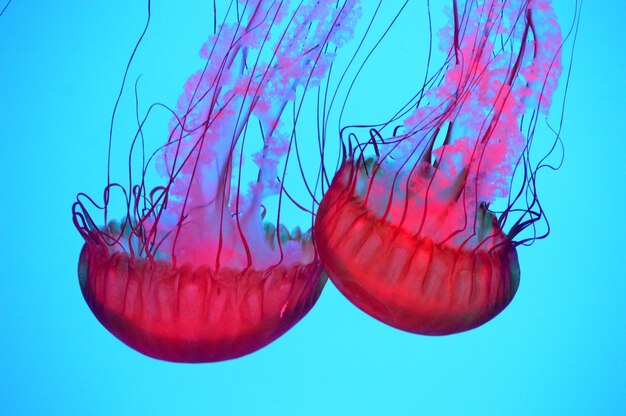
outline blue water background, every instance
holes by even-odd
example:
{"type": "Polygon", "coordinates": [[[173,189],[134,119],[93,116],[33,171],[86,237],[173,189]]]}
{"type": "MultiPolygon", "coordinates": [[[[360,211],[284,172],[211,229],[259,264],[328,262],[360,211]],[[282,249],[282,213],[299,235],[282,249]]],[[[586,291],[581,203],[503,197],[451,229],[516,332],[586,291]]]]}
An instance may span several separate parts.
{"type": "MultiPolygon", "coordinates": [[[[329,284],[315,308],[294,329],[262,351],[234,361],[205,365],[178,365],[150,359],[131,350],[107,332],[91,314],[80,294],[75,270],[82,241],[71,222],[70,207],[78,190],[100,196],[106,173],[106,146],[111,112],[126,62],[145,21],[145,2],[115,0],[98,2],[14,0],[0,21],[0,414],[7,415],[339,414],[512,415],[626,415],[626,270],[624,236],[626,232],[626,146],[624,138],[626,74],[626,2],[615,0],[587,1],[583,9],[562,134],[566,149],[564,166],[557,172],[545,172],[539,179],[540,198],[553,226],[550,238],[519,250],[522,273],[521,287],[512,304],[495,320],[474,331],[447,337],[425,337],[408,334],[385,326],[356,309],[329,284]]],[[[156,60],[167,61],[157,78],[145,82],[163,86],[155,97],[172,104],[189,72],[194,68],[203,30],[206,34],[210,8],[187,2],[154,1],[154,30],[137,63],[143,72],[156,60]]],[[[558,1],[557,9],[565,25],[572,19],[573,1],[558,1]]],[[[395,47],[386,50],[388,64],[406,71],[395,47]]],[[[379,98],[380,108],[394,104],[392,96],[379,98]]],[[[364,112],[371,110],[371,103],[361,102],[364,112]]],[[[127,129],[116,132],[122,140],[127,129]]]]}

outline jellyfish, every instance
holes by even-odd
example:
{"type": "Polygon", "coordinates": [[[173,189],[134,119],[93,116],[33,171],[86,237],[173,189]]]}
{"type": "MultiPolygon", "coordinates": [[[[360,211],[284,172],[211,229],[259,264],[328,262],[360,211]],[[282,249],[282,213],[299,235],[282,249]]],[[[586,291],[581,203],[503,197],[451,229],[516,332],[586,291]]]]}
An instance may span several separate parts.
{"type": "Polygon", "coordinates": [[[355,0],[285,1],[245,0],[230,2],[224,18],[200,50],[205,66],[189,77],[171,115],[168,135],[151,151],[144,140],[144,119],[129,147],[129,185],[108,181],[102,204],[82,193],[73,206],[73,222],[85,241],[78,264],[79,284],[87,304],[101,324],[124,343],[149,357],[176,362],[212,362],[240,357],[262,348],[284,334],[306,314],[315,303],[326,281],[312,238],[312,232],[286,226],[283,210],[288,203],[305,214],[304,226],[311,228],[313,220],[306,202],[294,200],[285,185],[287,165],[301,162],[294,152],[301,108],[306,92],[317,87],[333,61],[334,51],[349,39],[360,10],[355,0]],[[124,200],[121,217],[112,220],[114,193],[124,200]],[[152,186],[155,171],[160,182],[152,186]]]}
{"type": "MultiPolygon", "coordinates": [[[[379,128],[370,127],[369,134],[359,140],[357,133],[343,134],[344,157],[319,206],[315,219],[314,234],[320,259],[331,280],[352,303],[373,317],[395,328],[423,335],[446,335],[475,328],[494,318],[511,302],[519,286],[520,276],[517,248],[545,235],[536,222],[546,220],[535,187],[537,170],[548,163],[543,158],[535,164],[531,150],[538,121],[546,117],[562,70],[561,53],[562,35],[550,2],[546,0],[517,1],[485,0],[461,2],[454,0],[447,10],[448,24],[439,32],[440,46],[445,62],[433,73],[405,111],[379,128]]],[[[557,133],[549,144],[546,156],[561,143],[557,133]]]]}

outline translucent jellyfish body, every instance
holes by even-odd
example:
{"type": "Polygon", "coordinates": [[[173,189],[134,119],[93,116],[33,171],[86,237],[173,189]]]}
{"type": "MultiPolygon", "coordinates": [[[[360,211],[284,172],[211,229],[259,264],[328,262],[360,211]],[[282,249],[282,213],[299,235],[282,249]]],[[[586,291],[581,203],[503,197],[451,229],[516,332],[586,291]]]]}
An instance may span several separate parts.
{"type": "Polygon", "coordinates": [[[286,165],[298,161],[292,153],[296,142],[297,110],[307,91],[317,86],[333,59],[331,51],[350,37],[352,22],[359,14],[356,2],[317,1],[313,2],[249,0],[231,3],[227,16],[201,50],[206,65],[187,80],[170,124],[169,135],[153,153],[143,153],[139,134],[129,147],[130,185],[109,183],[104,192],[104,205],[95,205],[94,200],[81,193],[73,208],[75,224],[85,240],[79,263],[79,280],[84,298],[98,320],[127,345],[154,358],[179,362],[208,362],[235,358],[252,352],[277,339],[303,317],[316,302],[325,281],[310,231],[302,232],[300,226],[288,231],[280,212],[290,200],[284,186],[286,165]],[[108,222],[114,192],[124,194],[126,218],[108,222]],[[148,188],[146,174],[156,169],[163,184],[148,188]],[[271,199],[278,207],[276,216],[270,217],[265,205],[271,199]],[[98,228],[94,210],[103,214],[106,226],[98,228]],[[251,165],[256,167],[252,180],[245,179],[251,165]],[[140,158],[139,169],[132,163],[140,158]]]}
{"type": "Polygon", "coordinates": [[[433,335],[451,334],[474,328],[492,319],[510,303],[518,288],[520,275],[516,246],[527,241],[515,239],[520,232],[542,217],[535,192],[535,173],[529,161],[529,154],[539,114],[547,114],[561,71],[560,53],[562,37],[549,1],[510,1],[484,0],[476,2],[453,2],[449,12],[449,23],[439,34],[446,60],[423,88],[415,108],[391,136],[373,130],[369,140],[347,146],[346,157],[320,204],[315,223],[315,238],[321,260],[332,281],[349,300],[372,316],[394,327],[415,333],[433,335]],[[507,200],[505,209],[497,213],[490,211],[490,206],[499,199],[507,200]],[[367,148],[376,150],[374,158],[364,155],[367,148]],[[522,209],[516,208],[525,198],[527,203],[522,209]]]}

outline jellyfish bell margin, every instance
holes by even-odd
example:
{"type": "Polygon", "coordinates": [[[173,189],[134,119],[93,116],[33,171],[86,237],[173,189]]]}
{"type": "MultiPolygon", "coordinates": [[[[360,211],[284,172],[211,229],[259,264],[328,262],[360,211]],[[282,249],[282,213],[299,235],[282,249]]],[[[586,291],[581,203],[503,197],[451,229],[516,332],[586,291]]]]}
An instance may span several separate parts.
{"type": "Polygon", "coordinates": [[[80,257],[78,271],[80,287],[89,308],[104,327],[130,347],[153,358],[176,362],[211,362],[237,358],[253,352],[274,341],[300,320],[315,305],[326,280],[309,232],[302,233],[298,225],[289,232],[280,213],[289,200],[309,216],[308,225],[313,226],[311,211],[303,207],[310,202],[292,200],[284,184],[289,171],[288,163],[298,166],[298,155],[291,154],[295,144],[299,113],[306,91],[317,86],[331,64],[336,49],[352,36],[353,23],[360,15],[356,0],[326,0],[306,3],[256,1],[229,8],[226,17],[200,51],[207,65],[190,76],[172,114],[168,137],[149,151],[142,128],[149,115],[139,122],[139,131],[130,145],[128,186],[108,180],[102,204],[81,193],[73,207],[73,222],[85,241],[80,257]],[[127,214],[119,222],[107,220],[115,208],[112,195],[121,193],[127,214]],[[150,187],[146,172],[158,171],[163,184],[150,187]],[[278,200],[278,210],[271,216],[264,204],[271,199],[278,200]],[[94,212],[102,214],[105,226],[99,227],[94,212]],[[246,173],[253,166],[252,176],[246,173]]]}
{"type": "Polygon", "coordinates": [[[367,140],[352,144],[357,136],[350,134],[339,169],[322,199],[315,218],[314,235],[321,262],[335,286],[355,305],[376,319],[402,330],[423,335],[447,335],[476,328],[492,319],[510,304],[519,286],[521,272],[515,247],[535,239],[517,241],[515,237],[526,228],[545,218],[536,196],[535,177],[546,156],[537,165],[531,162],[531,149],[539,114],[547,115],[561,71],[562,36],[549,1],[509,2],[485,0],[473,6],[454,1],[449,11],[449,23],[440,33],[442,51],[448,51],[445,63],[429,80],[416,97],[417,102],[399,127],[384,139],[380,131],[372,129],[367,140]],[[500,199],[506,201],[506,208],[499,212],[491,212],[489,206],[500,199]],[[374,150],[376,157],[367,156],[367,148],[374,150]]]}

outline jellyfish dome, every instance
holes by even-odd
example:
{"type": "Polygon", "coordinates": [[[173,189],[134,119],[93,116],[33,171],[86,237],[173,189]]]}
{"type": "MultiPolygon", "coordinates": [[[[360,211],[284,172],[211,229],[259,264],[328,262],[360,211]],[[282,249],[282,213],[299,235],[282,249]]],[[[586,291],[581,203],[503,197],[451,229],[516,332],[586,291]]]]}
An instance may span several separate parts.
{"type": "Polygon", "coordinates": [[[288,202],[309,214],[305,230],[314,222],[306,204],[291,200],[285,185],[287,165],[299,163],[294,153],[300,106],[308,90],[316,88],[333,60],[333,51],[351,37],[352,22],[360,16],[356,1],[339,2],[327,0],[311,2],[257,0],[232,2],[227,15],[200,51],[206,65],[189,78],[172,116],[168,134],[154,151],[145,153],[140,131],[129,147],[130,184],[126,186],[111,181],[105,188],[103,205],[81,193],[73,207],[74,222],[85,241],[78,268],[80,286],[88,306],[104,327],[129,346],[150,357],[177,362],[209,362],[237,358],[264,347],[287,331],[313,307],[326,281],[309,231],[302,231],[298,225],[289,231],[280,212],[288,202]],[[110,222],[113,195],[123,194],[126,216],[110,222]],[[149,188],[146,178],[149,171],[158,172],[162,184],[149,188]],[[271,215],[268,200],[279,208],[271,215]],[[102,214],[104,227],[94,213],[102,214]],[[245,174],[253,167],[252,179],[245,174]]]}
{"type": "Polygon", "coordinates": [[[561,33],[549,0],[520,1],[483,0],[476,2],[454,2],[448,10],[449,23],[438,33],[446,60],[420,91],[413,109],[388,136],[374,129],[366,141],[347,143],[345,159],[320,204],[315,223],[315,238],[320,258],[332,281],[351,302],[372,316],[391,326],[417,334],[440,335],[460,332],[480,326],[500,313],[512,300],[519,286],[520,272],[516,247],[526,241],[515,236],[539,219],[534,190],[535,174],[528,159],[538,116],[547,114],[561,71],[561,33]],[[506,207],[498,213],[490,209],[497,200],[504,200],[506,207]],[[514,207],[524,199],[531,202],[521,210],[514,207]],[[373,149],[375,156],[367,156],[366,149],[373,149]],[[511,218],[520,211],[521,215],[511,224],[511,218]]]}

